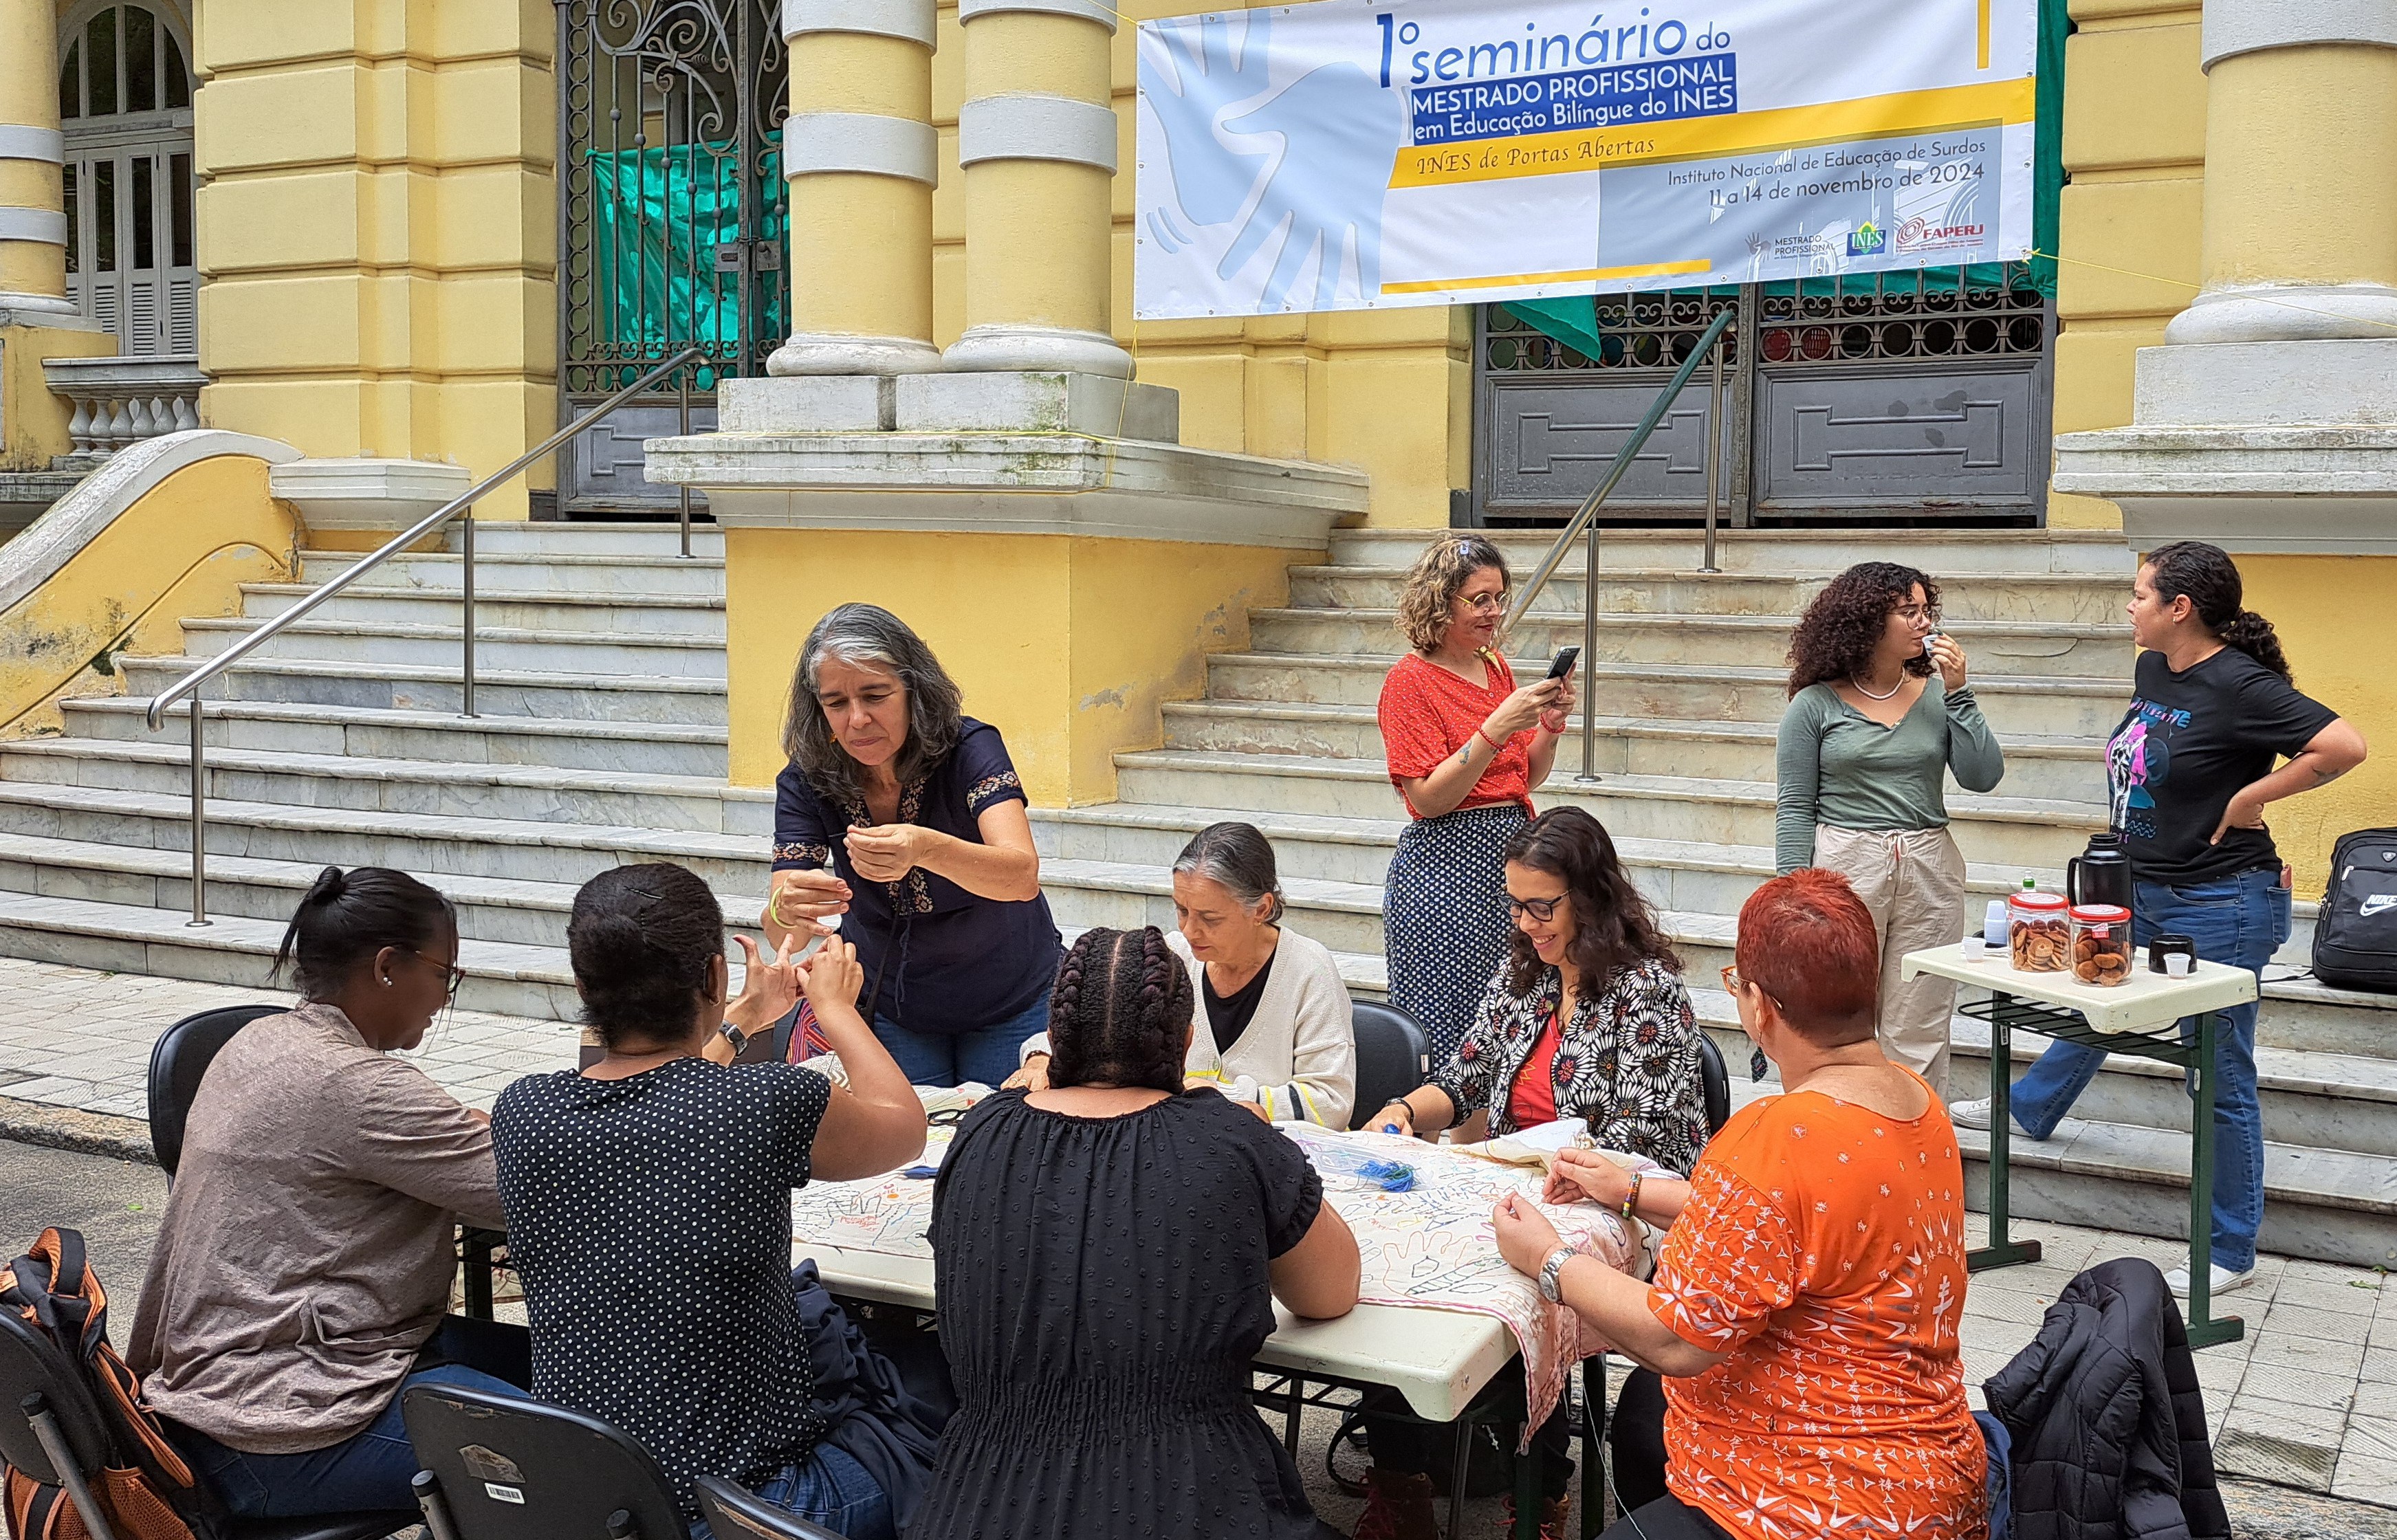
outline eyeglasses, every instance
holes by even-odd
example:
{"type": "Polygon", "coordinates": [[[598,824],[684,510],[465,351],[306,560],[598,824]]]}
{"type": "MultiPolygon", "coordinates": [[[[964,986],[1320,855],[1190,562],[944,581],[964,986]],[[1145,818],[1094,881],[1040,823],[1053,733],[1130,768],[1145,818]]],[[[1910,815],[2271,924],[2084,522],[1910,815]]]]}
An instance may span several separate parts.
{"type": "Polygon", "coordinates": [[[1537,922],[1546,923],[1553,919],[1559,906],[1566,901],[1566,894],[1555,898],[1519,900],[1508,894],[1506,901],[1510,918],[1520,918],[1527,915],[1537,922]]]}
{"type": "Polygon", "coordinates": [[[1506,602],[1505,593],[1468,596],[1459,596],[1459,601],[1477,613],[1488,613],[1503,609],[1506,602]]]}
{"type": "Polygon", "coordinates": [[[455,962],[442,964],[414,949],[407,949],[408,955],[442,970],[445,976],[445,997],[454,999],[465,976],[464,970],[455,962]]]}
{"type": "Polygon", "coordinates": [[[1936,605],[1916,605],[1910,603],[1895,606],[1892,613],[1910,623],[1920,620],[1927,620],[1935,624],[1941,618],[1941,609],[1936,605]]]}

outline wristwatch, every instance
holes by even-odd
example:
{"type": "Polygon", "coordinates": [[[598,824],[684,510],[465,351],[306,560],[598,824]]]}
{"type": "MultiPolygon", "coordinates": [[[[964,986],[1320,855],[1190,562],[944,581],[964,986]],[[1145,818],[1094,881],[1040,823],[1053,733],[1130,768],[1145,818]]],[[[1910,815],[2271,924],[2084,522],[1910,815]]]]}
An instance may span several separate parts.
{"type": "Polygon", "coordinates": [[[732,1046],[736,1059],[744,1050],[750,1035],[730,1022],[725,1022],[720,1028],[720,1034],[732,1046]]]}
{"type": "Polygon", "coordinates": [[[1560,1303],[1560,1276],[1562,1267],[1577,1254],[1571,1246],[1560,1245],[1546,1258],[1536,1278],[1541,1295],[1550,1303],[1560,1303]]]}

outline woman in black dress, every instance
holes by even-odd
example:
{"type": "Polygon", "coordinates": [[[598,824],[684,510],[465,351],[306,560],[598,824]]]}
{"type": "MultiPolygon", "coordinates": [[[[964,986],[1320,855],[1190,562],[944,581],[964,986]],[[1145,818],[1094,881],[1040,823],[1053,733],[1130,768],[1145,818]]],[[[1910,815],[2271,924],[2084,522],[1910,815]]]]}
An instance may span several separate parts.
{"type": "Polygon", "coordinates": [[[1339,1317],[1355,1305],[1360,1266],[1355,1240],[1297,1145],[1213,1090],[1183,1090],[1194,1003],[1188,973],[1157,930],[1085,931],[1063,961],[1051,998],[1050,1088],[999,1092],[971,1109],[942,1165],[932,1219],[940,1333],[959,1399],[909,1540],[1076,1540],[1136,1533],[1151,1540],[1312,1540],[1320,1533],[1294,1466],[1249,1403],[1249,1364],[1273,1329],[1275,1297],[1305,1318],[1339,1317]]]}

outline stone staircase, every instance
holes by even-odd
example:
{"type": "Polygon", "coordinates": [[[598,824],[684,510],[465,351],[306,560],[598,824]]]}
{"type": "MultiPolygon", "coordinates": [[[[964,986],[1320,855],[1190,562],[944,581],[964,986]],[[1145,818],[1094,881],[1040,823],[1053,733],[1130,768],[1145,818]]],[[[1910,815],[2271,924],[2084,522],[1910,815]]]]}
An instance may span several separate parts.
{"type": "MultiPolygon", "coordinates": [[[[727,786],[721,543],[709,530],[683,560],[670,530],[646,527],[490,524],[478,533],[479,720],[459,718],[458,557],[441,553],[401,556],[232,671],[209,691],[210,927],[188,928],[188,774],[181,719],[154,736],[141,719],[148,696],[355,558],[310,553],[301,584],[252,586],[242,617],[186,622],[187,658],[123,659],[127,696],[69,703],[63,736],[0,743],[0,954],[258,986],[294,901],[324,863],[391,864],[426,876],[460,904],[465,1008],[563,1019],[574,1011],[562,936],[574,887],[623,860],[675,859],[712,882],[737,927],[754,927],[766,879],[771,794],[727,786]]],[[[1327,565],[1294,571],[1290,607],[1252,614],[1250,650],[1212,658],[1206,698],[1167,706],[1163,747],[1118,757],[1119,802],[1033,813],[1060,924],[1172,923],[1168,866],[1190,833],[1222,817],[1253,821],[1277,843],[1296,928],[1332,947],[1360,994],[1382,990],[1380,889],[1401,814],[1381,766],[1373,702],[1399,647],[1390,608],[1423,535],[1357,530],[1337,535],[1327,565]]],[[[1576,784],[1577,739],[1539,800],[1582,804],[1607,824],[1681,949],[1701,1016],[1736,1065],[1747,1058],[1728,1000],[1714,985],[1740,901],[1772,871],[1772,753],[1788,625],[1817,585],[1862,550],[1836,532],[1737,532],[1723,542],[1721,575],[1701,575],[1693,536],[1644,531],[1609,535],[1597,596],[1602,620],[1586,691],[1598,719],[1596,784],[1576,784]]],[[[2009,751],[2003,795],[1950,798],[1976,896],[2002,894],[2028,871],[2055,886],[2064,859],[2103,823],[2100,741],[2122,710],[2132,652],[2119,612],[2130,562],[2117,536],[1901,530],[1872,535],[1872,549],[1941,576],[1949,629],[1974,656],[1976,691],[2009,751]]],[[[2270,985],[2262,1030],[2270,1250],[2397,1266],[2397,1004],[2291,979],[2270,985]]],[[[2186,1215],[2186,1107],[2163,1066],[2118,1059],[2053,1142],[2015,1145],[2015,1208],[2024,1214],[2173,1234],[2186,1215]]],[[[1585,578],[1575,559],[1515,638],[1526,659],[1580,638],[1585,578]]],[[[1987,1083],[1987,1032],[1959,1017],[1956,1093],[1987,1083]]],[[[1500,535],[1520,573],[1536,560],[1544,537],[1500,535]]]]}
{"type": "MultiPolygon", "coordinates": [[[[1391,619],[1400,581],[1423,536],[1355,530],[1335,536],[1328,565],[1294,570],[1290,607],[1252,612],[1250,650],[1212,658],[1206,699],[1167,705],[1165,747],[1118,757],[1119,803],[1036,813],[1048,884],[1063,924],[1172,923],[1167,865],[1190,833],[1219,817],[1252,821],[1275,839],[1296,928],[1336,950],[1354,989],[1382,988],[1381,884],[1402,816],[1383,770],[1373,703],[1400,645],[1391,619]]],[[[1594,784],[1577,783],[1578,738],[1569,739],[1540,804],[1580,804],[1605,823],[1681,949],[1698,1013],[1735,1066],[1748,1058],[1728,998],[1716,985],[1741,901],[1773,871],[1774,730],[1785,703],[1783,654],[1790,623],[1824,579],[1865,553],[1853,535],[1741,531],[1722,542],[1720,575],[1701,574],[1695,537],[1658,530],[1607,535],[1596,593],[1600,617],[1584,697],[1598,716],[1594,784]]],[[[1973,656],[1976,694],[2008,750],[2008,774],[1997,796],[1950,795],[1977,908],[2030,875],[2057,889],[2065,859],[2105,824],[2101,743],[2123,711],[2134,653],[2121,610],[2132,563],[2118,536],[2026,532],[1875,531],[1870,552],[1931,570],[1942,581],[1948,629],[1973,656]]],[[[2397,1002],[2291,979],[2270,985],[2259,1049],[2268,1150],[2268,1248],[2323,1259],[2397,1266],[2397,1002]]],[[[2188,1108],[2168,1068],[2118,1058],[2051,1142],[2014,1145],[2014,1201],[2018,1214],[2168,1234],[2185,1225],[2188,1108]]],[[[1515,649],[1534,666],[1560,644],[1580,642],[1587,582],[1576,556],[1516,633],[1515,649]]],[[[1959,1015],[1954,1093],[1975,1095],[1989,1074],[1987,1028],[1959,1015]]],[[[1498,535],[1519,575],[1533,566],[1548,536],[1498,535]]],[[[1978,1184],[1987,1136],[1966,1132],[1978,1184]]],[[[2283,957],[2303,964],[2308,917],[2283,957]]],[[[2015,1056],[2027,1063],[2044,1040],[2017,1037],[2015,1056]]]]}

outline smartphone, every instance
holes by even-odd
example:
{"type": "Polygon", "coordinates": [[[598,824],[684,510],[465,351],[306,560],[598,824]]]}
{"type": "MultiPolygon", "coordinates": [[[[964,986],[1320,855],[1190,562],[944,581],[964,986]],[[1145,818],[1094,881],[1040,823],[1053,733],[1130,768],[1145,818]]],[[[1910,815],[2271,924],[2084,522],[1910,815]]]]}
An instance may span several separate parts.
{"type": "Polygon", "coordinates": [[[1575,666],[1581,649],[1577,646],[1566,646],[1560,649],[1555,656],[1546,676],[1552,680],[1562,679],[1570,676],[1575,666]]]}

